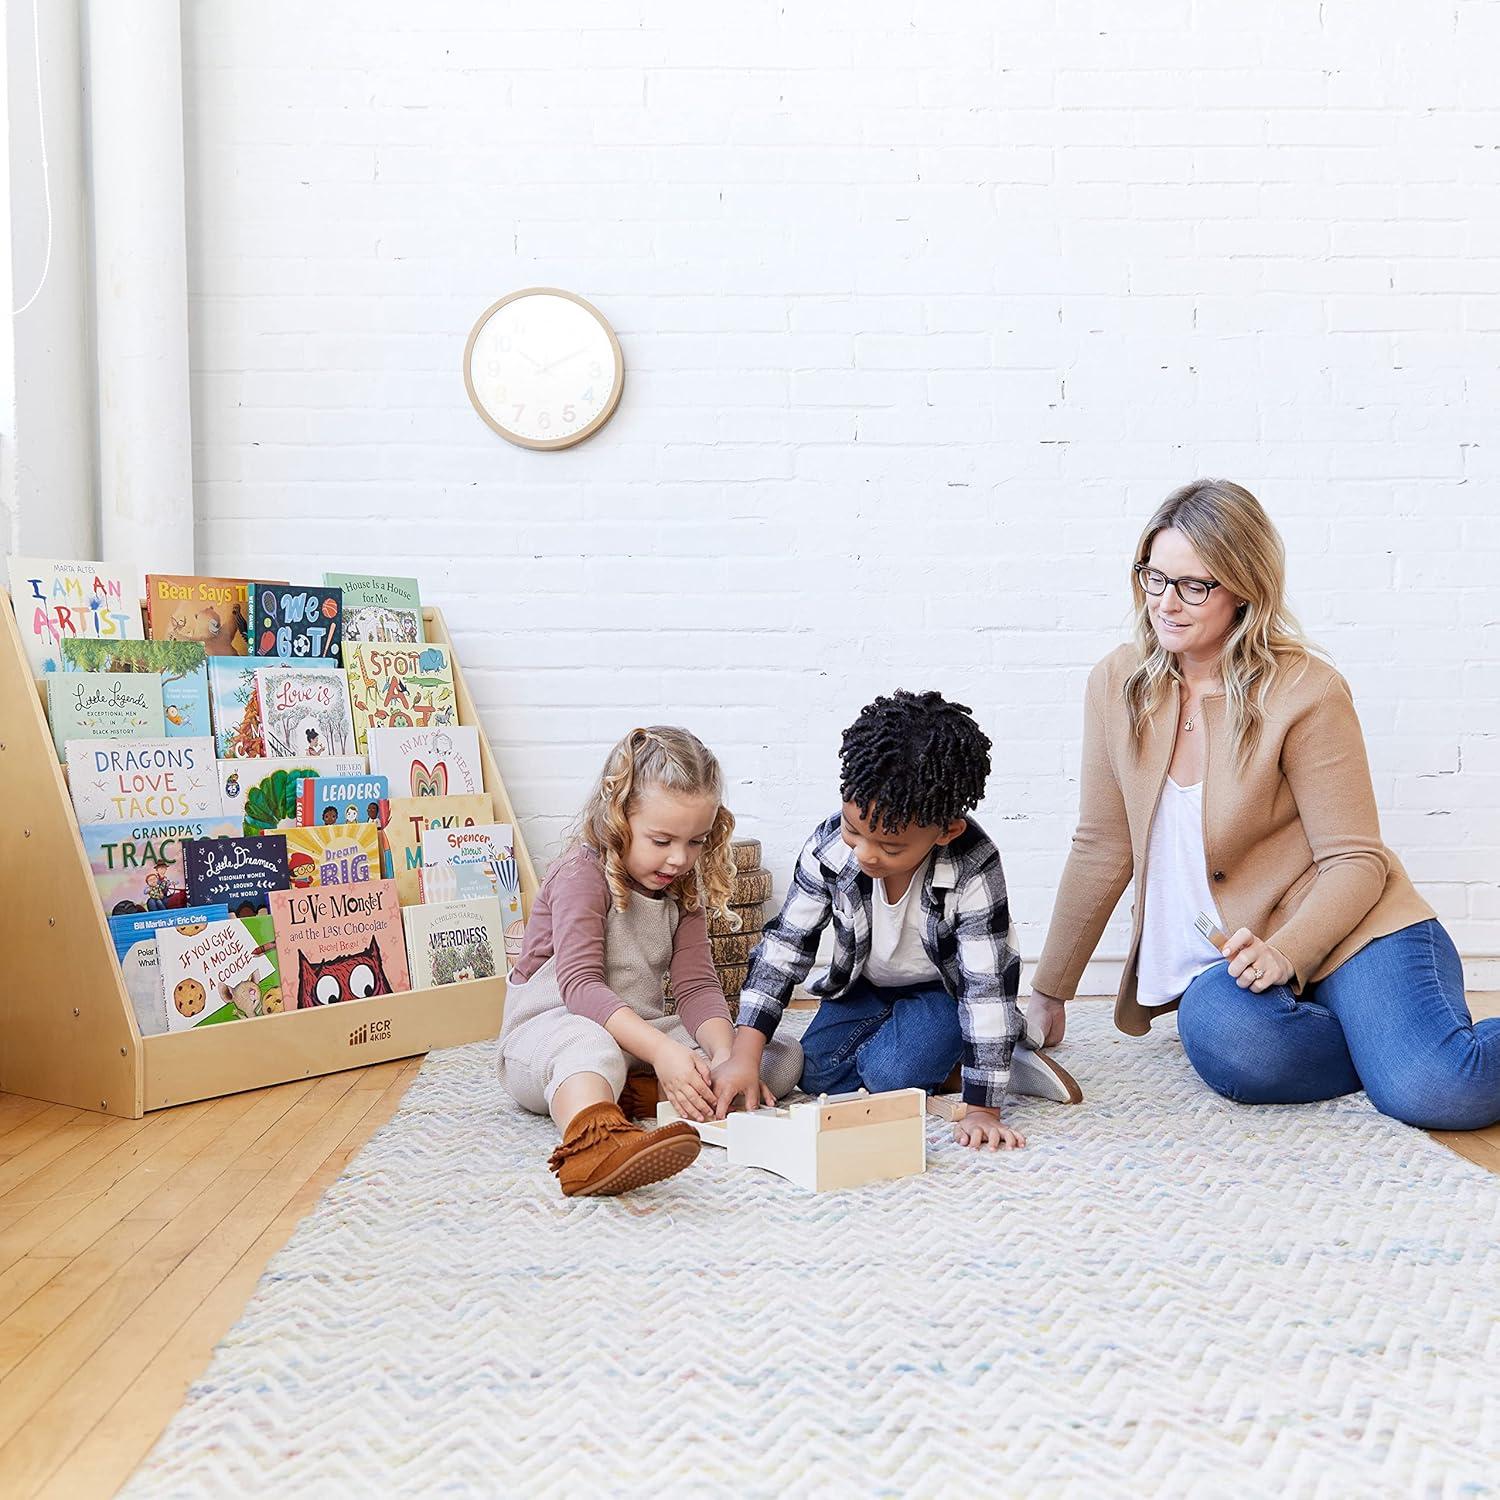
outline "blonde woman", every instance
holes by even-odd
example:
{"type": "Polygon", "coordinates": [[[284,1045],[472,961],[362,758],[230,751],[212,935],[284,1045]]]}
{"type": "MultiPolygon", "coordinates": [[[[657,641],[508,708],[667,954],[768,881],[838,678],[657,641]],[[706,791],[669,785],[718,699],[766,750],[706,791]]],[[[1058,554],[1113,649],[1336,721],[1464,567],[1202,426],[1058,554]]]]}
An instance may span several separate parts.
{"type": "Polygon", "coordinates": [[[1199,480],[1171,494],[1146,526],[1134,562],[1135,639],[1098,663],[1087,686],[1079,820],[1028,1005],[1028,1028],[1051,1046],[1063,1037],[1065,1010],[1119,896],[1133,879],[1136,899],[1131,947],[1114,1012],[1118,1029],[1137,1036],[1174,1009],[1184,1051],[1204,1082],[1224,1096],[1245,1103],[1307,1102],[1364,1090],[1378,1110],[1408,1123],[1432,1129],[1473,1129],[1500,1120],[1500,1020],[1471,1021],[1455,946],[1381,837],[1360,723],[1345,679],[1311,651],[1285,604],[1283,543],[1255,496],[1227,480],[1199,480]],[[1216,947],[1194,925],[1201,911],[1228,937],[1216,947]]]}
{"type": "MultiPolygon", "coordinates": [[[[686,1119],[707,1120],[714,1114],[716,1076],[730,1059],[735,1030],[711,958],[706,913],[727,914],[734,875],[731,850],[734,817],[723,804],[720,764],[699,739],[679,727],[635,728],[611,750],[566,854],[550,870],[533,905],[523,949],[510,977],[497,1061],[500,1084],[524,1109],[552,1116],[563,1138],[548,1162],[566,1196],[609,1196],[671,1176],[696,1160],[701,1141],[683,1121],[649,1132],[636,1127],[619,1104],[628,1085],[635,1106],[654,1105],[655,1084],[686,1119]],[[664,1010],[664,982],[670,975],[676,1014],[664,1010]]],[[[768,1102],[792,1090],[802,1069],[801,1047],[788,1039],[767,1054],[761,1096],[768,1102]]]]}

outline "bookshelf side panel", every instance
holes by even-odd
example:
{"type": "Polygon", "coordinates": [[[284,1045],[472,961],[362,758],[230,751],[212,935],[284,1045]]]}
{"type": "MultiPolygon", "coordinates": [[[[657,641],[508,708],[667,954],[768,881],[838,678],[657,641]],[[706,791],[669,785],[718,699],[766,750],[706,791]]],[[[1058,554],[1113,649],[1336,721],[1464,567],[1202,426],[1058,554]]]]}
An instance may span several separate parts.
{"type": "Polygon", "coordinates": [[[441,611],[434,607],[425,607],[423,612],[428,641],[447,647],[452,669],[460,724],[475,726],[479,732],[480,755],[486,790],[492,797],[498,821],[509,823],[513,832],[515,855],[520,873],[524,914],[529,917],[538,886],[537,876],[523,833],[521,824],[510,798],[483,724],[463,677],[462,671],[441,611]]]}
{"type": "Polygon", "coordinates": [[[8,593],[0,589],[0,864],[0,950],[5,956],[5,974],[0,986],[0,1090],[127,1117],[141,1115],[141,1040],[119,970],[35,682],[30,673],[8,593]]]}

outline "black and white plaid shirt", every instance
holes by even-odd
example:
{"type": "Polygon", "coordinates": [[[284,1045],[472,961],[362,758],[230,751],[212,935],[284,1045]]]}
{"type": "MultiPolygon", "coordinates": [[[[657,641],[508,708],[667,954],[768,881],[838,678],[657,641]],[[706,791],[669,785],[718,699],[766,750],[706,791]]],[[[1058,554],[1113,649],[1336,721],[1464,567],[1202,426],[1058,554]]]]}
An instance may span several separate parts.
{"type": "MultiPolygon", "coordinates": [[[[1022,1035],[1023,1021],[1017,1002],[1021,962],[1009,913],[1006,888],[999,851],[980,827],[971,820],[959,838],[934,850],[920,890],[923,948],[958,1004],[963,1038],[963,1097],[967,1103],[999,1109],[1004,1100],[1014,1046],[1022,1035]]],[[[840,813],[820,824],[803,847],[781,912],[765,929],[753,954],[739,1002],[738,1023],[773,1037],[792,991],[814,965],[822,929],[833,922],[834,951],[829,970],[809,988],[825,1002],[837,1002],[861,975],[870,954],[872,883],[842,839],[840,813]]]]}

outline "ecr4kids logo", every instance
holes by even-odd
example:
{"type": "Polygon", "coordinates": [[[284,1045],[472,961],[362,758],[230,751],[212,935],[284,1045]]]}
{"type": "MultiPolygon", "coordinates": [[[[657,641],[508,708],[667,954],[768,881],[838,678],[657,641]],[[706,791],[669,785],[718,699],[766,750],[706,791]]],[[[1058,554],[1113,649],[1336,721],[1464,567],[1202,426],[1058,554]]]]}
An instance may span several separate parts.
{"type": "Polygon", "coordinates": [[[390,1018],[369,1021],[354,1029],[349,1036],[349,1046],[354,1047],[374,1042],[388,1041],[392,1034],[392,1023],[390,1018]]]}

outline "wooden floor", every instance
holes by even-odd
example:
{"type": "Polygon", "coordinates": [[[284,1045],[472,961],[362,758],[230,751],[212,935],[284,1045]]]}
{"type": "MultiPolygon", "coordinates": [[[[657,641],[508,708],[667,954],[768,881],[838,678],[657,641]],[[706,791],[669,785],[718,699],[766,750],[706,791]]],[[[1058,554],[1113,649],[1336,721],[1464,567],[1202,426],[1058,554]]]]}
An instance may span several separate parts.
{"type": "MultiPolygon", "coordinates": [[[[265,1266],[360,1146],[393,1112],[422,1060],[410,1059],[157,1113],[138,1121],[126,1121],[0,1094],[0,1497],[84,1500],[113,1496],[164,1428],[219,1340],[236,1321],[265,1266]]],[[[1500,1174],[1499,1126],[1483,1132],[1435,1137],[1471,1160],[1500,1174]]],[[[1500,993],[1473,997],[1476,1015],[1500,1015],[1500,993]]]]}

